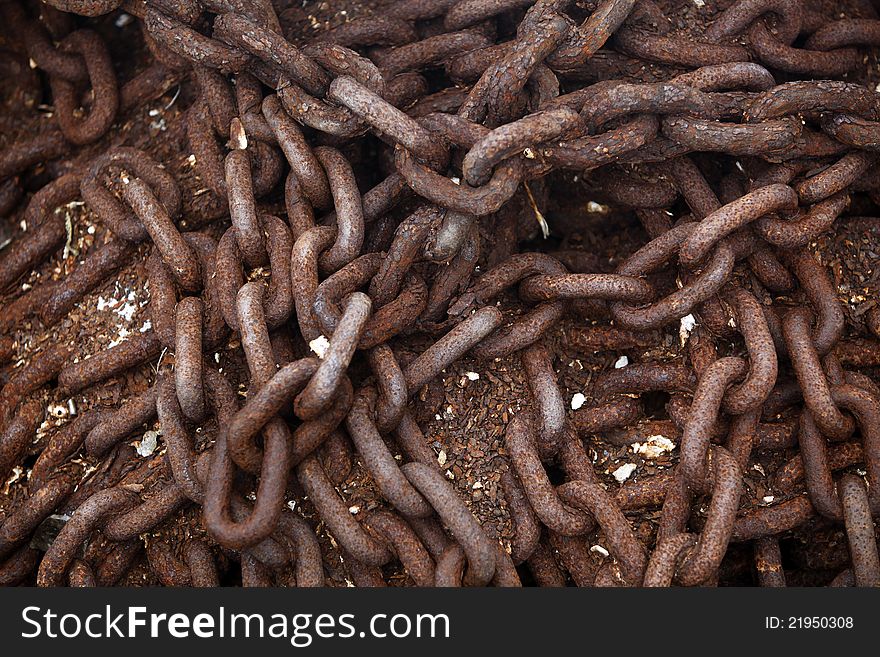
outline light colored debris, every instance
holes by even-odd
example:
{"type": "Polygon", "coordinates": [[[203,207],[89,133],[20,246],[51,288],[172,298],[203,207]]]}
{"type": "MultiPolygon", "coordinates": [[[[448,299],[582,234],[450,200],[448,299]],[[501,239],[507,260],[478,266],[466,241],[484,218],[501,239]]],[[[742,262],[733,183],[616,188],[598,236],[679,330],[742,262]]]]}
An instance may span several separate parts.
{"type": "Polygon", "coordinates": [[[601,555],[601,556],[606,557],[610,556],[609,551],[602,546],[597,544],[590,547],[590,552],[601,555]]]}
{"type": "Polygon", "coordinates": [[[697,324],[696,320],[692,314],[689,314],[681,318],[680,323],[679,336],[681,345],[684,346],[688,339],[690,334],[696,326],[697,324]]]}
{"type": "Polygon", "coordinates": [[[59,404],[51,403],[47,406],[47,410],[50,415],[56,418],[66,418],[70,413],[68,407],[66,403],[59,404]]]}
{"type": "Polygon", "coordinates": [[[620,466],[612,472],[612,475],[618,483],[622,483],[628,479],[636,469],[637,465],[633,463],[627,463],[620,466]]]}
{"type": "Polygon", "coordinates": [[[309,342],[309,346],[312,352],[313,352],[317,355],[319,359],[323,359],[330,347],[330,343],[327,337],[321,334],[320,336],[309,342]]]}
{"type": "Polygon", "coordinates": [[[139,307],[136,298],[135,292],[132,289],[124,298],[119,300],[120,305],[113,311],[123,319],[128,322],[132,320],[139,307]]]}
{"type": "Polygon", "coordinates": [[[631,447],[633,452],[649,460],[655,459],[662,455],[673,451],[676,445],[672,440],[659,434],[650,436],[644,443],[634,443],[631,447]]]}
{"type": "Polygon", "coordinates": [[[137,442],[136,450],[138,454],[143,457],[149,456],[157,449],[159,432],[152,430],[148,430],[144,434],[142,439],[137,442]]]}
{"type": "Polygon", "coordinates": [[[108,348],[112,348],[117,346],[126,340],[130,334],[129,330],[125,328],[119,328],[119,333],[117,337],[110,341],[107,345],[108,348]]]}
{"type": "Polygon", "coordinates": [[[3,494],[8,494],[9,490],[11,486],[22,478],[24,474],[24,469],[19,466],[13,466],[10,476],[5,483],[3,489],[3,494]]]}

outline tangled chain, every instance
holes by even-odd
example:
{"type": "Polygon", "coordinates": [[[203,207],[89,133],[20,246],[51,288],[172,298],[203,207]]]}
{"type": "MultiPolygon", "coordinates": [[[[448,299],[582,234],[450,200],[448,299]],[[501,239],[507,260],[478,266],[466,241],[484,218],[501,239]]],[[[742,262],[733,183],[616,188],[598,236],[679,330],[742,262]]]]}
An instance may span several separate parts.
{"type": "Polygon", "coordinates": [[[7,481],[0,513],[0,583],[87,586],[145,581],[191,586],[356,584],[661,586],[743,581],[743,567],[763,586],[785,585],[787,572],[800,571],[798,583],[880,585],[880,563],[873,519],[880,515],[880,388],[863,370],[880,364],[880,307],[871,303],[853,319],[816,245],[846,220],[870,226],[880,201],[880,97],[863,73],[880,39],[880,19],[865,1],[831,11],[802,0],[738,0],[714,4],[634,0],[396,0],[304,38],[289,26],[299,8],[267,0],[3,0],[9,111],[33,112],[49,82],[52,125],[6,144],[0,152],[0,215],[19,218],[27,228],[0,252],[0,290],[22,290],[22,278],[70,247],[70,224],[58,209],[84,203],[108,234],[69,272],[5,298],[0,345],[0,480],[7,481]],[[447,371],[465,358],[487,366],[511,361],[528,387],[504,416],[503,440],[491,458],[510,535],[502,536],[461,492],[422,428],[447,371]],[[145,262],[150,324],[86,359],[68,339],[48,340],[22,360],[21,335],[34,324],[51,337],[86,300],[132,262],[145,262]],[[186,106],[186,145],[201,187],[195,195],[152,150],[125,145],[124,117],[176,87],[186,106]],[[604,220],[636,234],[639,247],[600,254],[571,247],[578,228],[561,209],[584,193],[597,193],[604,220]],[[624,352],[637,361],[598,371],[571,413],[560,380],[560,325],[569,349],[581,355],[624,352]],[[114,20],[137,17],[150,64],[132,77],[102,36],[114,20]],[[658,464],[635,477],[600,471],[594,446],[604,442],[658,464]],[[150,364],[150,386],[99,403],[87,393],[150,364]],[[42,431],[51,397],[90,402],[49,436],[42,431]],[[162,449],[143,458],[128,442],[158,421],[162,449]],[[350,481],[355,470],[376,494],[368,509],[352,505],[350,481]],[[768,482],[757,498],[749,472],[758,469],[768,482]],[[334,577],[331,551],[345,575],[334,577]]]}

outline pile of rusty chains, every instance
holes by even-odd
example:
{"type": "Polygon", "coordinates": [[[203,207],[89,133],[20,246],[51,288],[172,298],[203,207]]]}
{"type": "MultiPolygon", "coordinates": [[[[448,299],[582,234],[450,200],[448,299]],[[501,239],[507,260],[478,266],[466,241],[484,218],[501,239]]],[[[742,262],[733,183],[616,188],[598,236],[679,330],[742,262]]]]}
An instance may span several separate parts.
{"type": "MultiPolygon", "coordinates": [[[[315,530],[285,503],[305,494],[342,550],[349,573],[358,585],[382,584],[381,566],[396,558],[416,585],[516,585],[524,562],[539,585],[564,582],[559,564],[582,585],[695,585],[715,582],[730,542],[753,541],[761,583],[784,584],[778,536],[822,516],[845,526],[852,561],[834,583],[879,584],[880,576],[872,518],[880,509],[880,392],[871,379],[840,364],[870,362],[877,344],[841,344],[845,315],[826,271],[806,248],[846,210],[853,194],[877,190],[880,96],[860,85],[831,80],[863,66],[863,49],[880,43],[880,20],[830,19],[795,0],[741,0],[719,13],[698,41],[673,27],[652,0],[606,0],[579,6],[569,0],[402,0],[327,31],[302,48],[289,42],[271,3],[224,0],[48,0],[55,9],[95,17],[121,8],[140,19],[156,63],[120,88],[101,37],[87,29],[73,30],[69,15],[44,8],[38,21],[14,1],[0,6],[31,59],[49,78],[59,128],[13,144],[0,155],[0,209],[7,213],[23,195],[15,176],[38,163],[64,157],[103,138],[119,115],[190,77],[200,92],[187,115],[189,143],[200,177],[221,203],[201,216],[182,216],[181,190],[174,178],[145,152],[120,146],[78,162],[34,194],[25,212],[30,231],[0,255],[0,285],[5,288],[61,247],[66,229],[52,209],[81,197],[115,235],[61,281],[36,288],[10,305],[6,327],[33,313],[51,327],[149,241],[150,330],[78,363],[63,345],[45,349],[3,386],[0,476],[19,462],[44,411],[33,395],[53,380],[70,395],[171,351],[175,368],[160,368],[154,387],[117,409],[88,411],[53,436],[30,471],[28,496],[0,525],[0,581],[15,582],[34,570],[40,585],[118,582],[142,547],[138,537],[195,502],[211,538],[241,562],[243,584],[262,584],[281,576],[301,586],[325,583],[315,530]],[[534,411],[510,420],[504,442],[511,466],[501,479],[516,534],[508,551],[489,538],[443,475],[413,416],[410,399],[468,351],[487,361],[518,353],[532,392],[534,411]],[[616,205],[635,210],[651,240],[610,273],[577,273],[547,253],[518,253],[518,217],[546,197],[545,176],[555,169],[589,173],[616,205]],[[690,363],[644,362],[603,374],[594,385],[596,405],[567,414],[544,335],[565,316],[612,320],[613,326],[583,326],[580,342],[611,350],[646,345],[693,312],[701,322],[686,344],[690,363]],[[680,433],[680,460],[674,469],[626,483],[614,495],[600,482],[581,438],[621,430],[636,436],[645,413],[639,394],[669,392],[667,429],[680,433]],[[79,471],[64,466],[80,449],[96,459],[157,417],[166,451],[163,456],[80,485],[79,471]],[[743,475],[753,451],[795,447],[795,457],[774,475],[786,500],[739,514],[743,475]],[[351,468],[350,442],[389,507],[356,520],[334,488],[351,468]],[[240,408],[233,387],[205,356],[228,341],[237,333],[250,373],[246,403],[240,408]],[[390,175],[361,195],[349,155],[367,134],[380,138],[390,175]],[[75,510],[43,556],[27,544],[41,521],[60,509],[75,510]],[[738,165],[708,180],[689,152],[723,153],[738,165]],[[639,536],[626,516],[663,505],[656,537],[639,536]],[[436,339],[417,356],[395,347],[394,338],[415,329],[436,339]],[[515,284],[524,310],[507,324],[493,302],[515,284]],[[627,72],[644,63],[669,65],[665,82],[640,82],[627,72]],[[287,160],[283,220],[258,201],[280,186],[287,160]],[[612,558],[597,569],[587,536],[599,528],[612,558]],[[485,273],[474,277],[483,245],[479,224],[495,226],[485,273]],[[678,258],[678,285],[665,295],[654,275],[678,258]],[[747,289],[805,301],[807,305],[770,306],[747,289]],[[232,222],[219,241],[196,229],[225,216],[232,222]],[[831,472],[864,463],[869,486],[849,472],[836,481],[831,472]],[[355,375],[348,365],[363,350],[372,376],[355,375]],[[796,381],[776,381],[783,359],[790,361],[796,381]],[[207,425],[216,428],[197,452],[193,434],[207,425]],[[741,340],[746,356],[717,356],[741,340]],[[560,466],[566,483],[553,485],[548,466],[560,466]],[[296,356],[324,341],[321,358],[296,356]],[[392,435],[406,462],[400,466],[387,441],[392,435]],[[667,212],[682,196],[690,214],[667,212]],[[148,489],[158,468],[172,475],[148,489]],[[777,85],[768,68],[793,81],[777,85]],[[441,68],[441,82],[422,73],[441,68]]],[[[148,544],[149,565],[165,584],[217,585],[218,573],[208,542],[194,538],[177,551],[159,541],[148,544]]],[[[867,325],[880,335],[880,314],[871,311],[867,325]]],[[[19,67],[24,89],[34,85],[28,67],[19,67]]]]}

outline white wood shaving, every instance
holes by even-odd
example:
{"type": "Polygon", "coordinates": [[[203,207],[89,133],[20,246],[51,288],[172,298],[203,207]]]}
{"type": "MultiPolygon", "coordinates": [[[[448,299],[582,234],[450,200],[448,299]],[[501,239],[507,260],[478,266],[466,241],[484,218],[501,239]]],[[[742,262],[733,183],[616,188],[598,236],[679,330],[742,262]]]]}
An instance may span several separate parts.
{"type": "Polygon", "coordinates": [[[317,355],[319,359],[323,359],[330,347],[330,343],[327,337],[321,334],[319,337],[309,342],[309,346],[312,352],[313,352],[317,355]]]}
{"type": "Polygon", "coordinates": [[[621,483],[628,479],[637,468],[636,464],[632,463],[627,463],[620,466],[612,472],[612,476],[620,483],[621,483]]]}
{"type": "Polygon", "coordinates": [[[690,334],[696,326],[696,321],[692,313],[681,318],[680,323],[679,336],[681,345],[684,346],[688,339],[690,334]]]}

